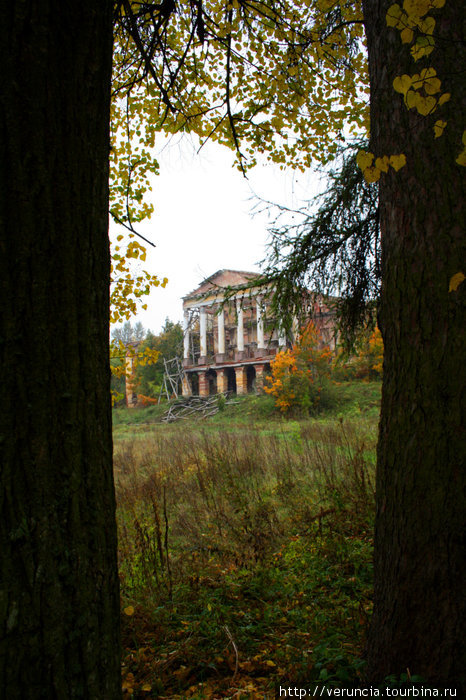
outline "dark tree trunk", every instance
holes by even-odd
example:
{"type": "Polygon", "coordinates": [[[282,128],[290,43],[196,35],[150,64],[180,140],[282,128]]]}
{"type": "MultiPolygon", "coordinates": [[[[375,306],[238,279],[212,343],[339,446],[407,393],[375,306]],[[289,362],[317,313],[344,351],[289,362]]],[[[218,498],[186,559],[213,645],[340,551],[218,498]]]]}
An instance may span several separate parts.
{"type": "Polygon", "coordinates": [[[120,694],[119,663],[119,598],[116,559],[115,507],[113,489],[108,344],[109,288],[108,203],[108,163],[112,38],[112,3],[108,0],[2,0],[0,7],[0,275],[1,302],[0,345],[2,395],[0,417],[0,696],[9,700],[87,698],[115,700],[120,694]]]}
{"type": "Polygon", "coordinates": [[[372,151],[377,155],[406,153],[407,165],[397,173],[381,174],[380,199],[383,248],[383,287],[379,318],[385,346],[383,394],[378,453],[374,612],[368,647],[369,679],[382,680],[388,673],[418,673],[435,683],[465,683],[466,661],[466,560],[465,521],[466,508],[465,429],[465,283],[449,293],[449,280],[461,270],[466,274],[465,203],[465,169],[454,162],[462,148],[461,138],[464,127],[465,91],[464,1],[450,0],[434,14],[436,21],[436,48],[430,56],[415,63],[397,30],[387,27],[385,17],[391,1],[364,0],[370,66],[372,151]],[[405,107],[402,96],[392,89],[396,75],[417,73],[432,65],[442,81],[442,92],[451,92],[451,100],[427,118],[405,107]],[[438,118],[449,122],[443,136],[434,140],[433,125],[438,118]]]}

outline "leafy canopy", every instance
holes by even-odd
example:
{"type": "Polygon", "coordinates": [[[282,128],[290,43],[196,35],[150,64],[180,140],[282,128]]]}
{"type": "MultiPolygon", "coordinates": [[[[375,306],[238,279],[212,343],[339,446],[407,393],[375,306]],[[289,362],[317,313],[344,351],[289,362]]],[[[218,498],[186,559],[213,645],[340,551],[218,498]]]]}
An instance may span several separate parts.
{"type": "MultiPolygon", "coordinates": [[[[152,153],[158,134],[195,134],[202,144],[211,138],[235,151],[237,165],[244,173],[257,162],[259,154],[283,167],[308,168],[312,162],[327,163],[335,157],[346,138],[368,137],[368,82],[361,2],[346,0],[225,0],[163,0],[159,3],[121,0],[115,4],[115,39],[112,116],[111,185],[111,213],[116,220],[129,228],[151,214],[152,208],[145,200],[151,174],[158,174],[158,164],[152,153]]],[[[434,50],[436,18],[447,0],[404,0],[402,5],[395,3],[388,8],[386,26],[400,33],[400,44],[408,46],[414,63],[430,61],[434,50]]],[[[394,98],[401,93],[408,109],[415,110],[422,117],[432,118],[433,138],[440,138],[448,126],[444,105],[450,100],[433,65],[424,65],[415,72],[394,77],[394,98]]],[[[114,249],[114,321],[135,312],[137,300],[161,281],[144,271],[133,284],[127,263],[128,258],[144,259],[145,251],[130,237],[122,251],[114,249]]],[[[361,149],[356,159],[368,183],[377,182],[382,174],[401,169],[406,163],[406,154],[375,154],[361,149]]],[[[463,150],[458,153],[457,164],[466,165],[466,139],[463,134],[463,150]]]]}
{"type": "Polygon", "coordinates": [[[189,133],[197,135],[202,142],[210,138],[235,150],[238,167],[244,170],[256,164],[258,152],[274,162],[304,169],[314,161],[325,162],[335,154],[345,126],[359,133],[368,125],[367,75],[360,2],[317,0],[270,2],[259,0],[193,0],[165,1],[159,4],[122,0],[117,7],[115,39],[112,170],[112,210],[122,219],[137,221],[151,213],[143,198],[148,188],[147,176],[159,170],[151,154],[158,133],[174,134],[189,133]]]}
{"type": "Polygon", "coordinates": [[[244,172],[256,163],[259,153],[282,167],[290,166],[304,170],[314,161],[325,162],[335,157],[344,129],[360,136],[368,127],[368,86],[361,3],[347,0],[307,0],[303,2],[250,0],[164,0],[160,3],[120,0],[115,5],[115,38],[112,113],[112,145],[110,157],[110,211],[114,220],[131,231],[129,235],[120,234],[112,249],[112,322],[119,322],[135,313],[140,299],[154,287],[168,283],[145,271],[131,272],[130,262],[145,260],[145,248],[134,239],[134,225],[151,215],[153,207],[144,198],[150,189],[150,178],[160,171],[153,154],[157,135],[189,133],[197,136],[202,144],[209,138],[234,150],[238,167],[244,172]]]}

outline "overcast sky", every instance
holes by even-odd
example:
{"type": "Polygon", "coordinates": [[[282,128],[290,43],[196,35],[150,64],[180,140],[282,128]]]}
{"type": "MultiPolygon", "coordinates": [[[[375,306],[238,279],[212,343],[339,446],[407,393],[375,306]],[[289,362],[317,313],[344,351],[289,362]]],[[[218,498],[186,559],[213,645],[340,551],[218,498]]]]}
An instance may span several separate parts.
{"type": "Polygon", "coordinates": [[[147,259],[143,267],[160,278],[167,277],[169,282],[165,289],[157,288],[146,299],[148,309],[139,313],[136,319],[156,334],[160,331],[166,317],[176,322],[182,318],[182,297],[198,286],[203,279],[224,268],[250,271],[259,270],[258,264],[266,254],[267,228],[272,216],[266,212],[251,217],[251,212],[258,203],[254,195],[292,207],[298,207],[318,191],[319,178],[310,172],[302,174],[289,170],[284,172],[274,165],[258,166],[248,173],[248,181],[233,165],[233,155],[227,148],[211,143],[205,146],[198,154],[192,141],[186,136],[178,145],[172,144],[159,150],[157,157],[160,164],[160,175],[153,179],[151,197],[155,210],[150,220],[139,225],[137,229],[156,244],[156,248],[147,247],[147,259]]]}

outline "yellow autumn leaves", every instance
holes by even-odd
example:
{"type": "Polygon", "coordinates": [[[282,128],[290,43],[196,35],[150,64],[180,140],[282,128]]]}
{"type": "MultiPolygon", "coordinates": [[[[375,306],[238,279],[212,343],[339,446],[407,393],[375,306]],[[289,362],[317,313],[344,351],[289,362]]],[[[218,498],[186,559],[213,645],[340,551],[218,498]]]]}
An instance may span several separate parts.
{"type": "MultiPolygon", "coordinates": [[[[135,270],[130,268],[130,261],[144,261],[146,257],[146,249],[136,241],[130,240],[126,245],[122,243],[124,236],[120,234],[116,239],[116,244],[112,245],[111,262],[111,280],[112,284],[110,298],[110,323],[119,323],[137,313],[138,305],[143,309],[147,309],[147,304],[140,304],[141,297],[149,294],[152,288],[160,286],[164,288],[168,282],[167,278],[160,279],[156,276],[144,270],[140,270],[135,274],[135,270]]],[[[134,235],[130,234],[128,239],[133,239],[134,235]]]]}
{"type": "Polygon", "coordinates": [[[437,120],[434,125],[433,130],[434,128],[434,137],[437,138],[441,136],[447,124],[448,123],[444,120],[437,120]]]}
{"type": "Polygon", "coordinates": [[[419,114],[426,116],[432,113],[440,106],[449,100],[451,96],[449,92],[438,95],[441,91],[441,83],[434,68],[430,67],[422,69],[419,74],[415,74],[411,76],[406,74],[396,77],[393,82],[393,86],[396,91],[404,96],[404,101],[408,109],[415,108],[419,114]]]}
{"type": "MultiPolygon", "coordinates": [[[[370,184],[379,180],[382,172],[387,173],[391,166],[396,172],[406,165],[406,158],[405,154],[401,154],[389,156],[385,155],[376,159],[373,153],[361,150],[357,153],[356,160],[357,164],[363,172],[365,180],[370,184]]],[[[464,131],[462,137],[463,149],[455,161],[460,165],[466,167],[466,131],[464,131]]],[[[434,126],[434,132],[435,138],[441,136],[445,127],[447,122],[443,120],[437,120],[434,126]]]]}
{"type": "Polygon", "coordinates": [[[463,272],[461,271],[451,277],[449,284],[449,293],[453,291],[456,291],[466,278],[463,272]]]}
{"type": "MultiPolygon", "coordinates": [[[[436,10],[442,8],[447,0],[404,0],[402,8],[396,3],[390,6],[386,15],[387,26],[399,29],[402,43],[410,44],[416,36],[416,40],[410,51],[415,61],[431,53],[436,45],[433,35],[436,24],[434,17],[427,14],[430,10],[436,10]]],[[[395,91],[403,95],[404,102],[408,110],[414,109],[422,116],[428,116],[437,110],[442,105],[450,100],[451,96],[449,92],[441,93],[441,81],[433,67],[427,67],[412,75],[404,74],[396,77],[393,81],[393,87],[395,91]]],[[[371,159],[369,166],[367,156],[373,154],[365,154],[360,156],[363,171],[366,179],[370,182],[378,180],[386,164],[382,168],[376,162],[373,166],[371,159]]],[[[444,119],[437,119],[433,126],[434,138],[442,137],[448,122],[444,119]]],[[[459,165],[466,166],[466,132],[463,132],[463,149],[455,160],[459,165]]]]}
{"type": "MultiPolygon", "coordinates": [[[[368,118],[368,100],[367,59],[365,51],[354,51],[355,45],[362,49],[364,42],[361,2],[348,3],[341,0],[304,0],[299,3],[288,0],[278,3],[207,0],[201,5],[206,39],[202,42],[197,42],[191,2],[180,0],[163,34],[164,52],[155,55],[152,68],[156,81],[140,80],[141,67],[136,46],[127,41],[124,22],[115,37],[115,94],[112,117],[115,146],[115,172],[120,182],[124,180],[118,166],[131,168],[131,196],[136,183],[141,193],[145,183],[134,180],[140,173],[139,162],[150,150],[147,143],[161,130],[170,134],[185,132],[196,134],[202,143],[209,138],[233,149],[242,168],[247,169],[256,163],[258,153],[283,167],[289,165],[302,170],[310,166],[313,160],[326,162],[337,154],[339,137],[347,123],[359,137],[364,133],[368,118]],[[128,104],[122,98],[131,79],[137,81],[138,89],[130,92],[128,104]],[[133,136],[130,153],[125,151],[128,129],[133,136]],[[327,13],[337,11],[341,21],[335,24],[327,13]],[[170,108],[160,97],[162,85],[170,102],[170,108]]],[[[127,191],[115,189],[115,197],[119,203],[123,217],[127,191]]],[[[143,167],[152,165],[147,159],[143,167]]]]}
{"type": "Polygon", "coordinates": [[[390,6],[387,12],[386,18],[386,22],[389,27],[393,27],[399,30],[402,43],[411,44],[416,36],[415,44],[411,48],[411,54],[416,61],[432,52],[435,46],[435,42],[433,35],[436,23],[432,16],[426,16],[429,11],[433,9],[438,9],[444,6],[446,0],[404,0],[403,7],[396,3],[390,6]]]}
{"type": "Polygon", "coordinates": [[[464,167],[466,167],[466,131],[464,131],[462,136],[462,140],[463,148],[459,155],[456,159],[456,162],[460,165],[464,167]]]}
{"type": "Polygon", "coordinates": [[[388,156],[376,157],[374,163],[374,154],[360,150],[357,155],[356,160],[357,164],[363,172],[365,180],[370,184],[379,180],[382,172],[387,173],[390,167],[397,171],[401,169],[406,163],[406,156],[402,154],[388,156]]]}

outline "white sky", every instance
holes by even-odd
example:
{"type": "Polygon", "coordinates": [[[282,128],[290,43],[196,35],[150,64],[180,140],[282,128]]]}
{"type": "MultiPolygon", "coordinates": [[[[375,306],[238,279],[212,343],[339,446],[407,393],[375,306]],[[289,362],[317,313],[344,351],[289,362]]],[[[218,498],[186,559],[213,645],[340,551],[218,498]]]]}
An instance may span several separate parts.
{"type": "Polygon", "coordinates": [[[157,153],[161,174],[153,179],[151,197],[155,210],[150,220],[137,225],[137,230],[156,244],[156,249],[147,245],[147,260],[140,266],[161,278],[166,277],[170,280],[165,289],[158,287],[143,301],[148,304],[147,311],[141,311],[131,322],[140,321],[156,334],[160,331],[167,316],[174,322],[182,319],[182,297],[197,287],[204,278],[221,269],[259,270],[258,264],[266,255],[267,227],[272,217],[265,212],[251,217],[252,210],[257,203],[254,193],[265,199],[296,208],[316,194],[319,187],[319,177],[311,172],[301,174],[291,170],[281,171],[278,166],[269,165],[258,166],[248,173],[248,181],[233,165],[233,154],[226,148],[210,142],[198,154],[194,142],[185,136],[178,145],[170,144],[157,153]]]}

